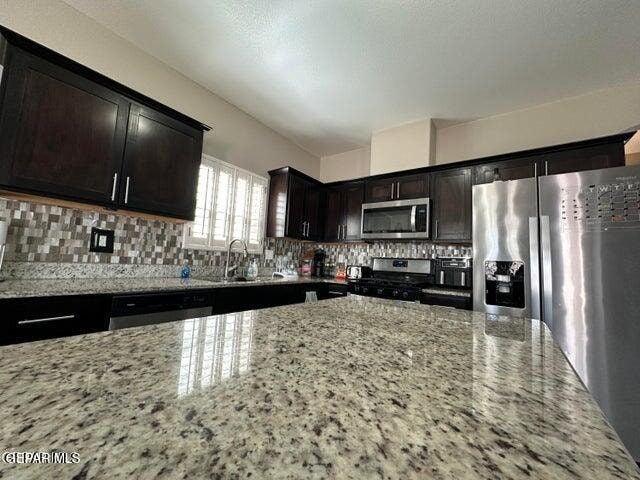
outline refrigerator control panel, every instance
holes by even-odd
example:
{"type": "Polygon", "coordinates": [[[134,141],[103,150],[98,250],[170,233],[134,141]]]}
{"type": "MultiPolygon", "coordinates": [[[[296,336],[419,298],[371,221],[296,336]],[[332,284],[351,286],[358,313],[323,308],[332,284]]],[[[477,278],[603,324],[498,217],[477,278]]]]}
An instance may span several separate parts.
{"type": "Polygon", "coordinates": [[[565,187],[562,191],[561,217],[563,230],[604,231],[611,229],[625,228],[640,228],[640,182],[636,181],[589,185],[580,187],[565,187]]]}

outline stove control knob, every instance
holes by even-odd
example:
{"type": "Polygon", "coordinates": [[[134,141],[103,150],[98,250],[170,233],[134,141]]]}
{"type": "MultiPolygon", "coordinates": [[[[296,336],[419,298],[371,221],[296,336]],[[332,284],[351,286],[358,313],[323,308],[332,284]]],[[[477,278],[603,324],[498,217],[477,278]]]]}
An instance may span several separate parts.
{"type": "Polygon", "coordinates": [[[408,298],[409,294],[409,293],[405,291],[405,292],[402,293],[403,298],[408,298]]]}
{"type": "Polygon", "coordinates": [[[392,294],[394,297],[398,296],[399,292],[398,290],[393,290],[392,294]]]}
{"type": "Polygon", "coordinates": [[[362,287],[362,291],[363,293],[367,293],[368,292],[368,288],[366,287],[362,287]]]}
{"type": "Polygon", "coordinates": [[[357,285],[354,286],[354,291],[357,292],[361,291],[360,290],[360,287],[357,285]]]}
{"type": "Polygon", "coordinates": [[[377,290],[377,294],[382,295],[384,292],[383,288],[378,288],[377,290]]]}

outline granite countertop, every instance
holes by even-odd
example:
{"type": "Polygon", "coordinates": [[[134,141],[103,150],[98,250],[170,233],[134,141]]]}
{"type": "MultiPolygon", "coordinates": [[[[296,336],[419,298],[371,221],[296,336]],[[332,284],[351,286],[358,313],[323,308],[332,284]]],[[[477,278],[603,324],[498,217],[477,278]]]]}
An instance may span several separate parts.
{"type": "Polygon", "coordinates": [[[13,279],[0,282],[0,299],[52,296],[72,295],[113,294],[152,292],[180,290],[190,290],[250,286],[269,284],[306,283],[328,282],[346,284],[346,282],[337,279],[306,277],[300,277],[296,279],[274,279],[270,277],[260,277],[255,280],[243,282],[226,282],[194,278],[184,280],[180,278],[128,278],[86,278],[32,279],[27,280],[13,279]]]}
{"type": "Polygon", "coordinates": [[[0,450],[78,452],[77,464],[0,464],[0,478],[293,478],[576,479],[640,479],[637,468],[550,336],[548,329],[537,321],[505,318],[411,303],[352,296],[338,299],[11,346],[0,347],[0,450]]]}

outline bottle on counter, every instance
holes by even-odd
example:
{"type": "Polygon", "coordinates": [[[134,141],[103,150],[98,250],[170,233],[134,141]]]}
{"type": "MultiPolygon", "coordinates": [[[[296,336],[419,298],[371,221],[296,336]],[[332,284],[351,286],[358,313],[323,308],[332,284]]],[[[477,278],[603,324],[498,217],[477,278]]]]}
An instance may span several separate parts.
{"type": "Polygon", "coordinates": [[[258,269],[257,260],[253,259],[250,263],[247,269],[246,276],[249,279],[253,279],[257,278],[258,274],[258,269]]]}
{"type": "Polygon", "coordinates": [[[190,278],[191,274],[191,269],[187,261],[185,261],[181,269],[180,275],[182,279],[186,279],[190,278]]]}

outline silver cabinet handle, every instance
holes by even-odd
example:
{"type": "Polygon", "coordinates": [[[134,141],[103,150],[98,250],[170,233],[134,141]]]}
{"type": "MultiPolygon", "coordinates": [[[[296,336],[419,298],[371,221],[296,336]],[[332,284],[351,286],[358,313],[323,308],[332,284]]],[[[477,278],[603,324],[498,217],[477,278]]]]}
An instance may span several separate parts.
{"type": "Polygon", "coordinates": [[[400,181],[396,182],[396,198],[399,199],[400,197],[400,181]]]}
{"type": "Polygon", "coordinates": [[[347,233],[347,226],[345,223],[343,226],[343,239],[346,239],[347,233]]]}
{"type": "Polygon", "coordinates": [[[125,194],[124,204],[128,203],[128,199],[130,182],[130,178],[128,175],[126,179],[125,194]]]}
{"type": "Polygon", "coordinates": [[[549,161],[545,160],[545,175],[548,175],[548,162],[549,161]]]}
{"type": "Polygon", "coordinates": [[[436,220],[435,223],[435,233],[434,238],[437,238],[438,236],[438,220],[436,220]]]}
{"type": "Polygon", "coordinates": [[[118,174],[116,173],[114,173],[112,190],[111,201],[115,201],[115,197],[117,182],[118,174]]]}
{"type": "Polygon", "coordinates": [[[22,325],[35,324],[47,322],[52,321],[57,321],[71,319],[75,318],[75,314],[71,315],[59,316],[52,317],[33,319],[24,320],[18,321],[18,325],[22,325]]]}
{"type": "Polygon", "coordinates": [[[395,186],[395,182],[392,182],[391,198],[393,201],[394,197],[394,192],[395,186]]]}
{"type": "Polygon", "coordinates": [[[445,278],[445,273],[442,269],[440,272],[440,278],[439,282],[440,284],[444,284],[445,278]]]}
{"type": "Polygon", "coordinates": [[[305,236],[308,237],[309,235],[310,222],[307,221],[306,224],[306,231],[305,236]]]}
{"type": "Polygon", "coordinates": [[[341,225],[338,225],[338,232],[337,239],[340,240],[341,238],[341,225]]]}
{"type": "Polygon", "coordinates": [[[534,165],[534,178],[537,178],[538,177],[537,168],[537,162],[535,162],[534,165]]]}

